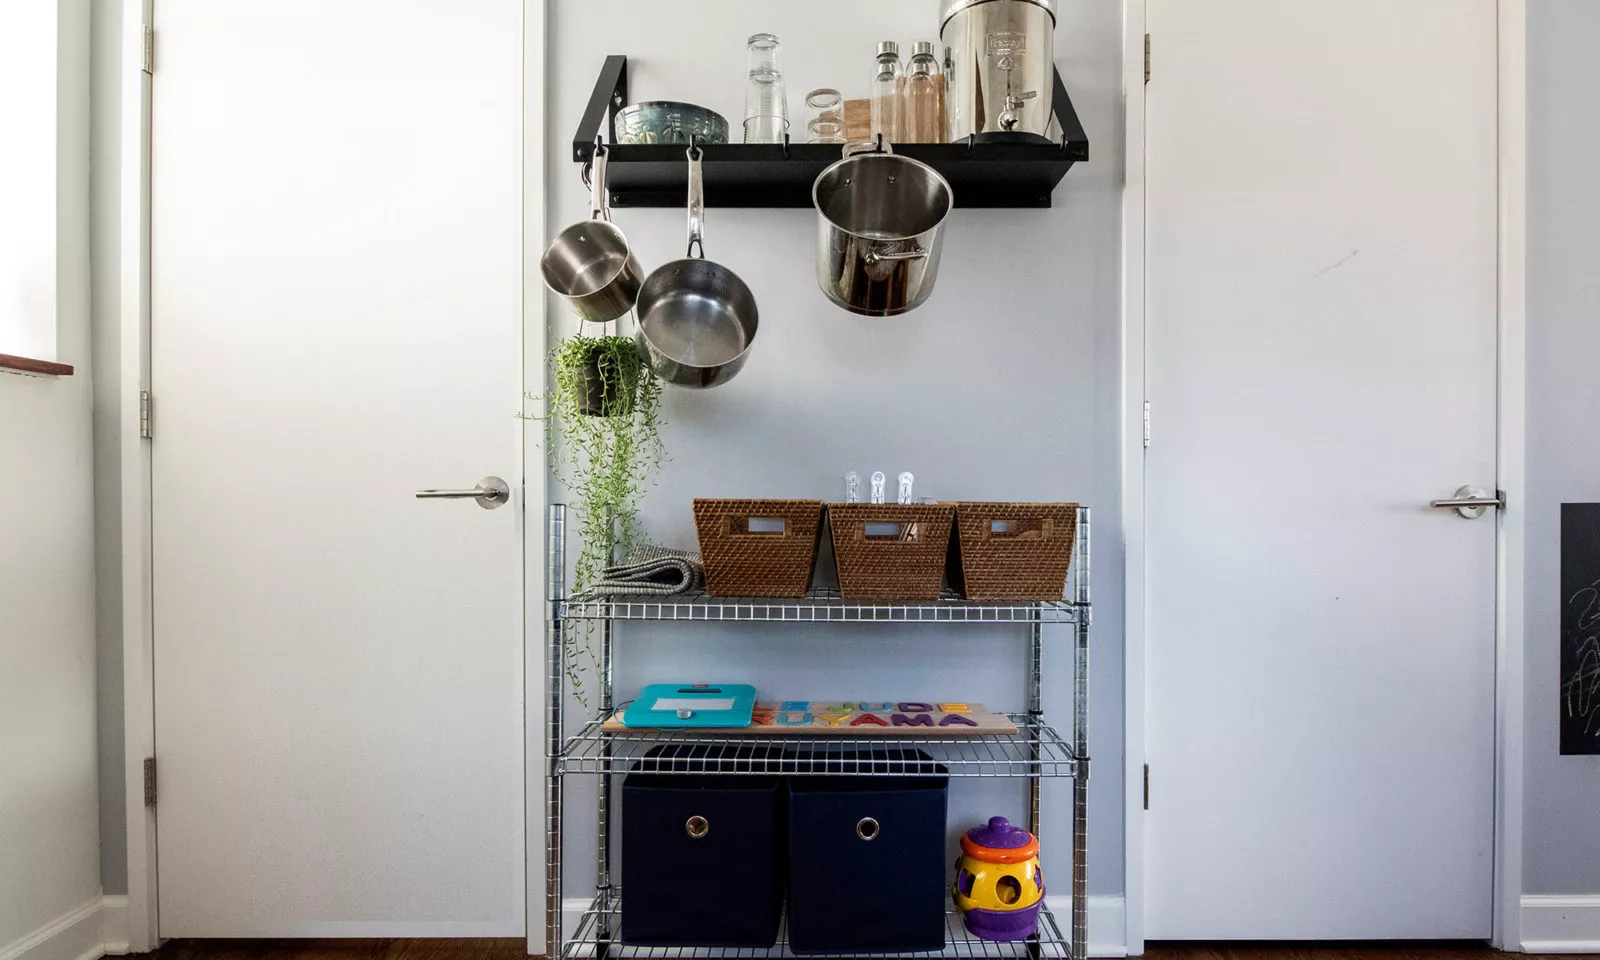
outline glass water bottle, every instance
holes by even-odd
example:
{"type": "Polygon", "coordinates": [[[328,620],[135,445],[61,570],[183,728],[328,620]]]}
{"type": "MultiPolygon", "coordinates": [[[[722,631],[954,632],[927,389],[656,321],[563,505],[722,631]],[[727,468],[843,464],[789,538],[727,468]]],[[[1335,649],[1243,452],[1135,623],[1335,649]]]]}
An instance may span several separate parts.
{"type": "Polygon", "coordinates": [[[875,139],[881,134],[884,143],[902,141],[904,134],[903,68],[898,51],[898,44],[892,40],[879,43],[870,100],[871,122],[871,135],[875,139]]]}
{"type": "Polygon", "coordinates": [[[905,87],[905,114],[902,135],[905,142],[943,142],[945,138],[942,124],[943,108],[943,78],[930,41],[917,41],[906,72],[905,87]]]}

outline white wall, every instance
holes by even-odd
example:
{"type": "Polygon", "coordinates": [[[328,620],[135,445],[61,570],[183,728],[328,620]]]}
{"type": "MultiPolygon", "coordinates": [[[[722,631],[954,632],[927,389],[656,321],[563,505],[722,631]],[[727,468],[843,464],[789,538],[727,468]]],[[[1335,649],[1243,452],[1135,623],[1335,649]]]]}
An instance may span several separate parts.
{"type": "Polygon", "coordinates": [[[101,881],[107,894],[127,893],[123,723],[120,420],[120,188],[121,35],[123,0],[92,0],[91,145],[91,284],[95,542],[101,861],[101,881]]]}
{"type": "MultiPolygon", "coordinates": [[[[89,0],[61,0],[58,232],[58,360],[77,366],[75,376],[56,379],[0,374],[0,956],[81,907],[97,911],[100,895],[97,821],[94,560],[91,460],[91,370],[88,280],[89,246],[89,0]]],[[[41,960],[70,960],[99,945],[98,913],[31,955],[41,960]]]]}
{"type": "Polygon", "coordinates": [[[1527,457],[1524,894],[1600,894],[1600,834],[1594,816],[1600,789],[1600,757],[1561,757],[1558,748],[1559,580],[1559,505],[1563,502],[1600,502],[1600,448],[1594,441],[1593,419],[1600,406],[1600,377],[1596,377],[1596,358],[1600,356],[1600,274],[1594,267],[1600,252],[1600,183],[1595,176],[1600,157],[1600,6],[1591,0],[1533,0],[1529,3],[1527,457]]]}
{"type": "MultiPolygon", "coordinates": [[[[1062,4],[1055,57],[1090,137],[1093,160],[1070,171],[1050,210],[956,210],[949,220],[938,287],[928,304],[903,319],[857,319],[829,305],[814,285],[812,210],[710,210],[707,217],[705,255],[739,272],[759,301],[762,324],[749,361],[735,382],[708,392],[672,391],[664,401],[669,464],[643,508],[647,529],[663,543],[693,545],[690,499],[698,496],[839,498],[846,470],[916,473],[919,494],[946,499],[1079,500],[1095,507],[1090,888],[1096,894],[1122,891],[1121,649],[1122,555],[1118,518],[1120,75],[1121,4],[1113,0],[1062,4]]],[[[708,0],[691,5],[612,0],[553,0],[549,30],[548,229],[586,218],[586,198],[569,146],[605,54],[628,54],[631,100],[678,99],[702,103],[740,122],[746,36],[766,29],[782,38],[792,119],[799,120],[804,92],[823,85],[864,96],[876,41],[936,38],[938,0],[811,0],[708,0]]],[[[1025,635],[1021,627],[685,627],[622,624],[617,630],[618,696],[630,697],[646,682],[681,679],[753,682],[766,698],[971,699],[999,708],[1023,707],[1025,635]]],[[[682,255],[685,239],[681,208],[615,212],[646,269],[682,255]]],[[[593,781],[576,777],[568,791],[568,896],[582,896],[592,887],[593,781]]],[[[952,843],[960,824],[1026,810],[1023,784],[965,781],[952,786],[952,843]]],[[[1070,785],[1065,780],[1046,783],[1042,842],[1046,866],[1062,879],[1069,862],[1070,785]]],[[[1070,629],[1046,632],[1046,707],[1061,725],[1070,724],[1070,629]]],[[[549,305],[550,342],[573,333],[577,322],[558,304],[549,305]]]]}

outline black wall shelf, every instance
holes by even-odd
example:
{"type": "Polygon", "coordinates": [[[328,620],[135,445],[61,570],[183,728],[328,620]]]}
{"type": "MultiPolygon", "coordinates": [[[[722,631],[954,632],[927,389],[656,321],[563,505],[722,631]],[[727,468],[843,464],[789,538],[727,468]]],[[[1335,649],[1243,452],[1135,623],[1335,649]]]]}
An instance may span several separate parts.
{"type": "MultiPolygon", "coordinates": [[[[893,144],[894,151],[930,164],[950,182],[957,207],[1049,208],[1052,191],[1074,164],[1088,159],[1088,139],[1059,74],[1055,72],[1052,106],[1062,134],[1059,142],[963,142],[943,144],[893,144]]],[[[617,145],[614,113],[628,105],[627,57],[620,55],[607,56],[573,142],[573,160],[585,164],[591,160],[596,140],[603,133],[607,148],[607,179],[613,207],[677,207],[687,202],[687,164],[684,145],[617,145]]],[[[704,146],[703,173],[708,207],[811,207],[811,185],[821,171],[842,156],[838,145],[734,143],[704,146]]]]}

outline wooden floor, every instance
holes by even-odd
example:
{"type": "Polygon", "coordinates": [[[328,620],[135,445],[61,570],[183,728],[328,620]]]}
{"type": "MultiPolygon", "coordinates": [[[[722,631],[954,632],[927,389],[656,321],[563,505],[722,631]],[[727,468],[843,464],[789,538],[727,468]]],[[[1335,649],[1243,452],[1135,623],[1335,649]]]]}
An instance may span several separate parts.
{"type": "MultiPolygon", "coordinates": [[[[171,940],[149,956],[150,960],[525,960],[525,941],[518,939],[375,939],[363,940],[171,940]]],[[[1527,957],[1499,954],[1480,943],[1231,943],[1227,944],[1151,943],[1145,956],[1159,960],[1485,960],[1492,957],[1527,957]]]]}

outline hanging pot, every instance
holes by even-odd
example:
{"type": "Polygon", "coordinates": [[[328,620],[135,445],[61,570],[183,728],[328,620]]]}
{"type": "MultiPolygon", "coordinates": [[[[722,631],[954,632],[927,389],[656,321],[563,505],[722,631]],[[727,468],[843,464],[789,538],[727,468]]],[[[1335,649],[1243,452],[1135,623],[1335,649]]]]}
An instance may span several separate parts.
{"type": "Polygon", "coordinates": [[[951,185],[929,165],[908,157],[894,155],[888,144],[854,140],[844,146],[844,157],[820,173],[813,185],[813,201],[818,214],[817,251],[817,278],[824,295],[844,309],[863,316],[895,316],[916,308],[931,295],[936,279],[942,244],[942,226],[954,204],[951,185]]]}
{"type": "Polygon", "coordinates": [[[639,291],[637,341],[647,363],[658,378],[672,385],[697,388],[711,387],[728,381],[743,367],[758,327],[757,303],[747,285],[729,268],[703,258],[704,193],[701,166],[701,149],[691,144],[688,150],[688,255],[659,267],[646,278],[639,291]]]}
{"type": "Polygon", "coordinates": [[[611,222],[605,194],[606,152],[602,144],[596,141],[591,178],[590,220],[566,227],[541,257],[541,272],[546,286],[564,300],[583,321],[599,323],[615,320],[633,308],[641,282],[642,270],[622,231],[611,222]]]}
{"type": "Polygon", "coordinates": [[[614,356],[608,353],[598,353],[590,357],[578,374],[575,401],[580,413],[591,416],[629,416],[633,414],[638,384],[636,380],[630,388],[614,356]]]}

